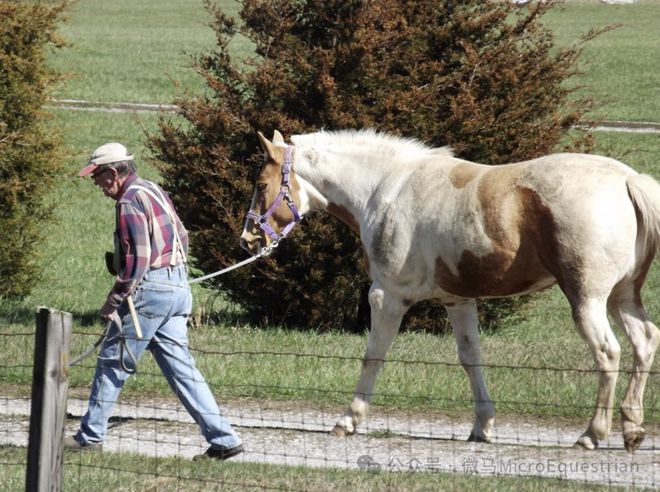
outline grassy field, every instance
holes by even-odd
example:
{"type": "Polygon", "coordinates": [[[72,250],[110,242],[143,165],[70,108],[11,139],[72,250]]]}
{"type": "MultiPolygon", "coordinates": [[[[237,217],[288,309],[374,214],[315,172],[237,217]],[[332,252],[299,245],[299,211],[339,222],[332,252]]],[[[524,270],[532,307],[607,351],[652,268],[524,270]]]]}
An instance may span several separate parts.
{"type": "Polygon", "coordinates": [[[597,0],[566,0],[564,9],[552,12],[547,18],[548,24],[553,28],[561,45],[570,45],[589,29],[610,25],[618,25],[617,29],[600,35],[585,46],[583,61],[585,92],[593,95],[599,103],[598,117],[611,120],[643,121],[660,122],[660,98],[658,94],[658,66],[660,62],[657,55],[658,43],[660,36],[660,2],[656,0],[642,0],[634,5],[604,5],[597,0]]]}
{"type": "MultiPolygon", "coordinates": [[[[76,4],[63,31],[72,47],[54,56],[53,63],[63,70],[77,70],[77,75],[60,92],[59,97],[107,102],[127,101],[170,102],[177,90],[202,90],[186,65],[187,53],[213,49],[213,35],[201,3],[168,0],[157,9],[148,2],[113,2],[112,6],[97,0],[82,0],[76,4]],[[110,62],[95,66],[88,59],[101,50],[110,62]],[[94,22],[104,25],[100,35],[93,29],[94,22]],[[180,78],[179,86],[169,84],[170,78],[180,78]],[[165,48],[178,38],[175,50],[165,48]]],[[[74,313],[78,332],[97,332],[96,312],[112,281],[101,260],[103,252],[112,248],[113,204],[89,183],[74,176],[91,150],[104,141],[122,141],[136,154],[143,176],[158,179],[144,147],[144,130],[154,131],[158,115],[151,113],[130,114],[53,110],[54,125],[64,133],[69,157],[56,199],[58,220],[48,231],[48,241],[43,245],[44,279],[24,303],[2,303],[0,314],[16,330],[31,330],[35,306],[48,305],[74,313]]],[[[211,381],[223,386],[223,397],[241,396],[289,398],[306,399],[309,387],[316,387],[324,399],[343,402],[357,377],[367,335],[299,333],[276,329],[264,330],[237,325],[230,320],[191,331],[192,346],[212,348],[209,355],[200,354],[200,363],[211,381]],[[246,358],[240,355],[217,357],[217,353],[243,352],[247,347],[252,351],[312,354],[348,357],[351,363],[306,357],[267,355],[246,358]],[[262,370],[258,368],[280,367],[287,370],[262,370]],[[280,387],[291,388],[279,396],[280,387]]],[[[533,303],[496,333],[483,336],[485,363],[504,366],[521,365],[565,367],[583,369],[593,367],[588,351],[572,327],[567,304],[556,288],[536,297],[533,303]],[[550,349],[558,344],[565,348],[560,351],[550,349]]],[[[451,407],[456,398],[466,410],[470,405],[466,379],[457,367],[445,372],[443,363],[457,364],[453,338],[422,333],[403,334],[395,343],[390,357],[404,361],[423,361],[419,364],[391,363],[379,381],[379,393],[406,400],[396,405],[433,406],[447,398],[451,407]],[[431,373],[420,377],[415,376],[420,367],[431,373]]],[[[654,38],[651,27],[640,23],[660,12],[660,2],[645,2],[629,7],[604,7],[598,2],[577,1],[554,13],[550,20],[562,44],[570,44],[589,28],[622,19],[639,41],[640,51],[650,57],[654,38]]],[[[638,169],[660,177],[660,144],[658,136],[598,133],[598,152],[621,158],[638,169]]],[[[516,402],[528,387],[539,387],[538,373],[525,369],[527,384],[519,384],[521,375],[508,370],[491,370],[497,391],[492,397],[505,402],[516,402]]],[[[616,57],[623,29],[605,34],[590,43],[591,69],[601,68],[609,58],[616,57]]],[[[556,392],[556,401],[579,401],[582,408],[591,405],[595,377],[582,379],[576,387],[556,392]]],[[[205,325],[206,317],[228,307],[211,294],[196,287],[196,319],[205,325]]],[[[169,392],[161,379],[135,378],[126,391],[169,392]]],[[[601,84],[595,93],[638,94],[642,88],[620,91],[620,82],[587,77],[601,84]]],[[[73,370],[72,386],[88,384],[89,369],[73,370]]],[[[28,384],[29,375],[9,375],[5,378],[18,385],[28,384]]],[[[650,313],[659,314],[657,296],[647,295],[650,313]]],[[[73,337],[76,350],[90,342],[87,336],[73,337]]],[[[654,269],[647,290],[656,293],[657,275],[654,269]]],[[[142,372],[158,372],[147,357],[142,372]]],[[[240,57],[246,53],[246,42],[235,47],[240,57]]],[[[641,109],[639,104],[620,103],[631,111],[641,109]]],[[[660,121],[660,110],[645,119],[660,121]]],[[[532,394],[526,411],[535,412],[532,394]]],[[[235,4],[227,1],[228,11],[235,11],[235,4]]],[[[640,73],[639,67],[632,65],[628,70],[640,73]]],[[[633,84],[638,77],[631,77],[626,83],[633,84]]],[[[611,118],[624,118],[622,111],[611,118]]]]}
{"type": "MultiPolygon", "coordinates": [[[[201,1],[163,0],[157,3],[144,1],[118,0],[109,3],[98,0],[81,0],[73,6],[68,23],[61,28],[62,34],[70,40],[70,48],[52,58],[55,68],[72,75],[70,80],[57,91],[57,98],[107,102],[170,103],[174,96],[184,91],[200,92],[204,89],[200,80],[189,67],[191,55],[208,52],[214,45],[214,34],[208,26],[211,20],[201,1]]],[[[587,44],[584,52],[585,89],[601,103],[599,115],[607,119],[658,122],[660,118],[660,101],[657,95],[658,73],[657,41],[660,37],[660,2],[656,0],[643,0],[632,6],[605,6],[597,0],[567,0],[564,9],[557,9],[547,16],[547,22],[556,32],[561,45],[575,44],[588,29],[617,24],[616,30],[603,34],[587,44]]],[[[251,46],[247,39],[237,38],[232,45],[235,55],[239,59],[251,53],[251,46]]],[[[230,0],[217,1],[228,14],[235,15],[238,10],[237,4],[230,0]]]]}
{"type": "MultiPolygon", "coordinates": [[[[64,134],[67,154],[65,173],[52,199],[58,219],[48,230],[40,255],[45,268],[41,283],[24,302],[0,302],[0,338],[4,343],[0,381],[4,394],[29,395],[31,378],[32,338],[35,306],[44,305],[72,312],[75,320],[74,353],[91,343],[102,327],[96,322],[98,309],[113,279],[104,270],[102,253],[112,248],[113,204],[89,183],[74,176],[93,149],[105,141],[121,141],[135,153],[143,176],[158,180],[144,145],[144,130],[155,131],[156,114],[99,113],[53,109],[53,126],[64,134]]],[[[109,102],[169,103],[182,91],[203,92],[201,83],[188,66],[188,54],[213,50],[214,37],[201,1],[167,0],[155,4],[146,0],[78,0],[61,32],[70,40],[71,47],[52,56],[52,63],[62,71],[72,72],[70,81],[56,92],[57,98],[109,102]]],[[[310,405],[346,403],[358,376],[367,335],[289,331],[274,327],[262,329],[237,323],[231,309],[213,294],[196,287],[195,326],[189,334],[198,364],[222,401],[247,398],[310,401],[310,405]]],[[[482,341],[486,376],[499,412],[583,418],[590,414],[597,380],[587,347],[573,329],[567,303],[556,288],[540,294],[496,332],[483,334],[482,341]]],[[[602,102],[599,113],[603,118],[660,122],[660,95],[657,90],[660,1],[645,1],[629,6],[607,6],[595,1],[568,1],[564,10],[554,12],[548,20],[564,45],[570,44],[591,27],[620,22],[622,27],[597,38],[586,46],[585,89],[602,102]]],[[[468,381],[458,364],[453,337],[426,333],[403,333],[397,338],[377,388],[376,406],[469,414],[471,405],[468,381]]],[[[657,135],[597,133],[598,152],[618,158],[660,179],[660,140],[657,135]]],[[[150,356],[140,361],[140,376],[128,381],[123,397],[127,399],[171,394],[150,356]]],[[[420,490],[476,487],[488,489],[492,485],[472,478],[451,478],[452,483],[432,482],[443,478],[428,477],[415,486],[420,490]]],[[[660,320],[660,271],[655,266],[646,285],[645,298],[652,317],[660,320]]],[[[650,375],[645,403],[648,421],[659,422],[660,398],[658,374],[650,375]]],[[[85,392],[91,379],[93,360],[71,370],[71,389],[85,392]]],[[[303,490],[320,479],[315,471],[287,471],[285,482],[303,490]]],[[[411,487],[409,483],[375,481],[387,479],[362,476],[356,490],[411,487]]],[[[103,472],[92,467],[67,478],[69,485],[84,479],[94,483],[103,472]]],[[[509,483],[498,478],[496,489],[535,490],[537,481],[509,483]]],[[[251,477],[274,477],[282,471],[241,466],[239,472],[251,477]]],[[[147,462],[145,469],[189,466],[165,461],[147,462]]],[[[624,350],[623,368],[630,368],[630,352],[622,334],[616,331],[624,350]]],[[[23,471],[1,466],[0,475],[11,481],[23,471]]],[[[249,43],[239,39],[234,46],[238,58],[249,52],[249,43]]],[[[340,489],[349,478],[337,476],[327,489],[340,489]]],[[[200,491],[208,477],[220,473],[216,467],[200,475],[200,491]]],[[[13,452],[0,447],[0,464],[13,452]]],[[[227,489],[237,479],[228,466],[227,489]]],[[[219,2],[235,13],[235,3],[219,2]]],[[[567,484],[546,485],[544,490],[567,484]]],[[[619,398],[625,386],[619,382],[619,398]]]]}
{"type": "MultiPolygon", "coordinates": [[[[119,0],[108,2],[100,0],[82,0],[74,4],[69,16],[70,20],[60,31],[70,42],[70,48],[53,58],[53,64],[60,71],[71,74],[71,78],[57,93],[58,98],[85,100],[97,102],[126,102],[157,103],[170,102],[179,90],[203,91],[201,82],[190,68],[190,55],[208,51],[214,45],[215,35],[209,26],[211,18],[204,8],[202,0],[162,0],[158,2],[119,0]]],[[[237,3],[226,0],[223,5],[227,12],[233,15],[237,10],[237,3]]]]}
{"type": "MultiPolygon", "coordinates": [[[[102,461],[90,454],[65,457],[63,490],[84,492],[117,491],[146,492],[150,491],[171,492],[183,490],[190,492],[265,490],[330,491],[352,491],[359,492],[382,491],[460,491],[471,490],[508,492],[527,491],[568,490],[593,491],[602,490],[602,486],[584,484],[558,479],[541,479],[533,477],[500,477],[496,480],[476,475],[452,475],[436,473],[368,473],[357,471],[323,470],[300,467],[281,467],[266,465],[242,463],[192,462],[188,460],[168,459],[150,459],[131,454],[118,454],[113,456],[111,461],[102,461]],[[159,477],[157,481],[144,479],[146,475],[159,477]],[[181,487],[185,479],[185,488],[181,487]]],[[[0,469],[3,490],[23,490],[24,470],[20,462],[0,469]]],[[[12,463],[19,448],[0,448],[0,463],[12,463]]]]}

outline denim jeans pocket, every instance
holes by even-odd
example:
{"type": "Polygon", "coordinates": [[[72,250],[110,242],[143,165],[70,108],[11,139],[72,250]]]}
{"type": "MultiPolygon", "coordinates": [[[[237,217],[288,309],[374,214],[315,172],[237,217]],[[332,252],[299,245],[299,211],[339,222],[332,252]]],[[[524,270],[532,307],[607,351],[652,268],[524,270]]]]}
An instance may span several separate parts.
{"type": "Polygon", "coordinates": [[[134,299],[135,308],[139,315],[148,318],[161,318],[167,316],[171,309],[175,289],[169,286],[152,283],[145,283],[138,288],[135,294],[134,299]]]}

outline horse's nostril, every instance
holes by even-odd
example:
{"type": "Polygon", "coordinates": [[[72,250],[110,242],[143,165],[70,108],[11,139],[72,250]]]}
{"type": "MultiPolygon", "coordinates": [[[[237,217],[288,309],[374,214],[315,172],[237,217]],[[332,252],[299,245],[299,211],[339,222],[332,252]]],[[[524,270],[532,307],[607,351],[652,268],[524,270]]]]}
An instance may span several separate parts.
{"type": "Polygon", "coordinates": [[[260,241],[258,239],[256,240],[249,240],[249,241],[243,238],[240,239],[240,244],[241,248],[251,254],[256,254],[259,248],[260,241]]]}

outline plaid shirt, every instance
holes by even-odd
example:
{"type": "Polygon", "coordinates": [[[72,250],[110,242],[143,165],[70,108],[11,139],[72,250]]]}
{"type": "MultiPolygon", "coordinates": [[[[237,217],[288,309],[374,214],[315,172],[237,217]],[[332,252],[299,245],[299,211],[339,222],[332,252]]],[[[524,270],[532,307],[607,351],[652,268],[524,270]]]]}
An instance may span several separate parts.
{"type": "Polygon", "coordinates": [[[130,187],[137,184],[152,191],[158,196],[164,197],[175,217],[176,225],[181,243],[176,255],[176,264],[185,263],[188,247],[188,234],[177,215],[168,195],[154,183],[141,179],[135,173],[128,176],[116,204],[115,257],[115,264],[118,273],[115,283],[108,296],[108,303],[118,308],[123,301],[136,287],[149,270],[170,266],[175,238],[174,230],[167,213],[155,199],[147,192],[130,187]]]}

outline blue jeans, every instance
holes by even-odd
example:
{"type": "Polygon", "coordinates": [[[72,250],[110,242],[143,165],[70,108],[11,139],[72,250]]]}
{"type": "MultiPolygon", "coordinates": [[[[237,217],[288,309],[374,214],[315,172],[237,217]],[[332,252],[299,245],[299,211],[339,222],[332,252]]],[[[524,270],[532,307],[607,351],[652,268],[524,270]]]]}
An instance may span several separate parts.
{"type": "Polygon", "coordinates": [[[191,311],[192,301],[185,265],[176,267],[152,270],[147,273],[134,294],[134,302],[143,336],[142,340],[137,340],[135,328],[126,303],[122,304],[118,313],[122,320],[126,346],[135,358],[134,362],[125,348],[122,354],[118,327],[113,324],[99,354],[87,411],[81,421],[80,429],[75,436],[78,441],[84,444],[103,442],[106,438],[108,421],[115,403],[125,382],[134,368],[136,362],[148,347],[171,387],[183,405],[200,427],[202,435],[214,447],[232,448],[242,443],[226,418],[222,416],[208,385],[197,368],[188,348],[187,331],[187,318],[191,311]]]}

